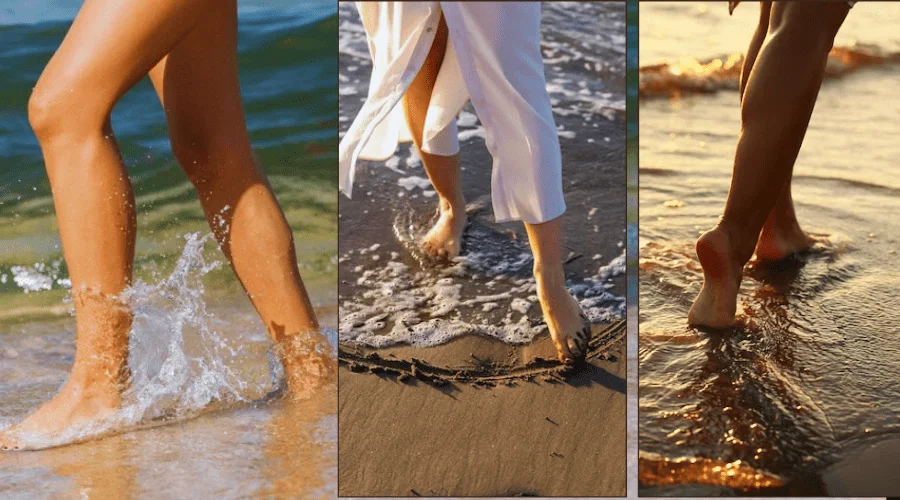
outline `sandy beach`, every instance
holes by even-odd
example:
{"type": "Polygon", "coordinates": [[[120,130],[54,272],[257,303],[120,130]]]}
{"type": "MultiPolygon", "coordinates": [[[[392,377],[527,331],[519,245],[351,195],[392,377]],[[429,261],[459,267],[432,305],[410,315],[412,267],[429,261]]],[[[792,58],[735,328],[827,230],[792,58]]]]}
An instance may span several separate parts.
{"type": "MultiPolygon", "coordinates": [[[[566,377],[549,361],[543,370],[497,382],[456,382],[420,373],[418,378],[402,371],[373,373],[371,367],[362,372],[359,363],[342,361],[340,369],[339,412],[339,463],[338,494],[344,496],[621,496],[625,494],[625,387],[624,324],[620,324],[591,355],[588,364],[577,373],[566,377]]],[[[382,359],[402,360],[418,354],[421,364],[450,367],[454,371],[482,356],[492,363],[510,362],[522,367],[554,351],[548,337],[518,349],[497,341],[476,337],[464,337],[440,347],[425,350],[406,347],[378,352],[382,359]]],[[[484,368],[485,373],[511,372],[484,368]]]]}
{"type": "MultiPolygon", "coordinates": [[[[470,104],[459,116],[462,180],[470,223],[460,259],[444,266],[427,263],[417,254],[416,237],[427,228],[437,202],[417,155],[404,144],[386,162],[360,162],[352,199],[340,200],[339,302],[341,307],[338,412],[338,494],[346,496],[624,496],[626,492],[626,395],[624,242],[626,205],[624,94],[624,47],[616,37],[624,32],[624,5],[588,3],[569,8],[545,4],[542,36],[548,86],[562,149],[564,192],[568,208],[564,218],[567,283],[594,323],[590,355],[581,370],[566,371],[557,360],[547,331],[528,337],[544,325],[531,278],[532,259],[522,223],[495,223],[490,202],[491,157],[484,145],[484,132],[470,104]],[[598,33],[593,24],[598,16],[610,25],[598,33]]],[[[362,103],[371,66],[356,10],[342,3],[340,55],[341,100],[340,127],[345,131],[362,103]]]]}

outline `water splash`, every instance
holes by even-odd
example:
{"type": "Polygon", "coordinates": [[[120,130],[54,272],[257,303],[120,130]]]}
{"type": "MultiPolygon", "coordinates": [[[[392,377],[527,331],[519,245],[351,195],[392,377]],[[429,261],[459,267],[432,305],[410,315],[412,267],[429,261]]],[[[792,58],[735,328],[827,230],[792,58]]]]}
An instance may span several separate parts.
{"type": "MultiPolygon", "coordinates": [[[[48,264],[40,262],[27,266],[12,266],[10,269],[13,281],[26,293],[51,290],[54,284],[63,288],[71,288],[71,281],[67,278],[60,278],[62,263],[59,259],[48,264]]],[[[3,274],[0,282],[5,283],[7,282],[6,274],[3,274]]]]}
{"type": "MultiPolygon", "coordinates": [[[[23,449],[39,449],[63,445],[126,430],[191,418],[207,412],[252,402],[278,391],[283,383],[283,370],[261,325],[251,327],[220,318],[207,309],[203,277],[222,266],[223,262],[204,258],[204,247],[214,241],[212,234],[191,233],[184,236],[185,246],[172,272],[164,277],[156,276],[148,281],[138,280],[120,296],[131,308],[134,316],[129,340],[131,377],[129,386],[123,395],[123,407],[111,416],[86,425],[76,426],[52,437],[19,433],[14,436],[23,449]]],[[[336,331],[327,331],[326,336],[336,350],[336,331]]]]}

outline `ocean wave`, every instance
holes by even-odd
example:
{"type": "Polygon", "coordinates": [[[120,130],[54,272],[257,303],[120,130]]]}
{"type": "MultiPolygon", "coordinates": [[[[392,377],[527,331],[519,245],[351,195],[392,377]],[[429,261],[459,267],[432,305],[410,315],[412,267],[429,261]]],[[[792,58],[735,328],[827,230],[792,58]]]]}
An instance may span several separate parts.
{"type": "MultiPolygon", "coordinates": [[[[707,59],[686,58],[678,62],[642,66],[640,70],[639,92],[640,98],[667,97],[676,97],[683,94],[699,94],[712,93],[724,90],[738,90],[744,61],[744,53],[735,53],[707,59]]],[[[826,78],[839,78],[864,68],[900,63],[900,52],[893,52],[876,45],[864,44],[853,45],[833,48],[829,55],[826,68],[826,78]]]]}

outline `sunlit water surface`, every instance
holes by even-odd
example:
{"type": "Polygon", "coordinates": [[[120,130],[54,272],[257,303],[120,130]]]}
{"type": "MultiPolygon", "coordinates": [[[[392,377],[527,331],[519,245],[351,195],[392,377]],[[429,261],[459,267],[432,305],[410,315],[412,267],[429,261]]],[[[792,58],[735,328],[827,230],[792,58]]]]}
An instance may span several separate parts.
{"type": "Polygon", "coordinates": [[[900,183],[896,166],[900,153],[900,98],[897,94],[900,4],[861,2],[851,12],[836,42],[837,47],[794,172],[793,193],[802,227],[822,241],[810,254],[775,267],[746,269],[739,302],[741,326],[727,333],[701,332],[686,326],[686,314],[703,281],[693,248],[697,236],[717,223],[727,193],[740,118],[735,68],[755,26],[759,7],[746,1],[729,17],[724,3],[641,4],[640,207],[640,439],[642,484],[655,494],[721,494],[763,486],[807,487],[793,492],[821,492],[830,465],[876,441],[900,439],[900,348],[897,343],[900,272],[894,264],[900,245],[900,183]]]}

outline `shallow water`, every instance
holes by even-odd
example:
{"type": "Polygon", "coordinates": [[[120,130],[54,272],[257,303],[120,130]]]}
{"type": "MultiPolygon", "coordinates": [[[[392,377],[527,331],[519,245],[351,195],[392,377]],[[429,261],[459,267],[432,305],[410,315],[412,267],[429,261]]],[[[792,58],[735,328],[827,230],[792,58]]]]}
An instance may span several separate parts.
{"type": "MultiPolygon", "coordinates": [[[[230,303],[207,304],[202,281],[204,274],[222,262],[204,262],[200,248],[210,237],[190,236],[174,272],[151,283],[139,281],[128,291],[135,318],[130,337],[131,382],[123,397],[123,408],[107,421],[87,427],[73,428],[49,440],[41,436],[15,435],[16,440],[30,451],[0,454],[0,493],[24,497],[51,490],[65,496],[83,493],[99,497],[122,490],[142,496],[168,498],[199,490],[190,482],[200,475],[210,480],[201,487],[232,497],[283,495],[290,496],[331,497],[335,496],[336,444],[335,394],[332,388],[305,402],[287,401],[277,395],[282,385],[280,364],[271,353],[271,342],[246,298],[234,297],[230,303]]],[[[74,338],[69,321],[23,324],[17,333],[4,335],[0,347],[0,391],[4,401],[0,409],[0,429],[15,423],[54,394],[65,380],[74,355],[74,338]]],[[[332,345],[336,347],[336,307],[318,307],[316,312],[332,345]]]]}
{"type": "MultiPolygon", "coordinates": [[[[136,313],[130,339],[132,379],[121,412],[101,425],[73,430],[52,440],[23,435],[26,447],[43,448],[88,439],[82,443],[37,451],[0,454],[0,496],[21,498],[78,496],[171,498],[194,494],[241,498],[251,496],[334,497],[336,472],[336,394],[326,392],[308,402],[291,402],[277,397],[282,372],[264,328],[211,236],[192,188],[172,158],[165,129],[165,117],[146,79],[122,99],[111,119],[135,190],[138,210],[138,235],[134,285],[125,295],[136,313]]],[[[17,422],[55,393],[65,380],[75,352],[67,270],[60,251],[52,203],[38,145],[27,125],[26,104],[33,83],[61,40],[77,7],[47,0],[0,6],[0,144],[0,287],[0,429],[17,422]]],[[[299,264],[317,314],[333,347],[336,343],[337,220],[335,50],[336,7],[330,2],[254,2],[240,2],[239,59],[244,102],[252,143],[294,231],[299,264]]]]}
{"type": "Polygon", "coordinates": [[[3,453],[0,457],[0,496],[7,498],[181,498],[188,494],[201,498],[213,497],[226,498],[334,498],[336,494],[336,426],[334,394],[323,394],[319,400],[299,403],[279,401],[205,415],[182,423],[142,430],[76,445],[35,452],[3,453]]]}
{"type": "MultiPolygon", "coordinates": [[[[900,101],[894,91],[900,74],[896,56],[900,46],[894,27],[900,18],[899,4],[860,3],[852,10],[836,43],[839,49],[885,56],[876,62],[868,59],[855,71],[838,71],[824,83],[794,175],[793,192],[801,225],[821,241],[809,255],[773,267],[747,267],[738,305],[742,326],[726,333],[701,332],[686,326],[686,314],[703,280],[693,249],[695,238],[718,221],[727,192],[739,123],[737,84],[725,73],[695,73],[689,82],[673,79],[665,92],[644,92],[640,108],[640,418],[641,481],[646,493],[669,495],[725,494],[747,489],[772,474],[788,493],[825,494],[828,466],[877,441],[895,438],[900,434],[900,350],[896,345],[900,275],[893,264],[900,239],[900,226],[892,216],[900,206],[896,166],[900,151],[894,138],[900,133],[900,101]],[[657,469],[666,460],[682,462],[657,469]]],[[[641,5],[641,68],[663,63],[689,74],[698,62],[724,61],[744,51],[759,12],[754,3],[741,4],[731,19],[724,4],[645,4],[641,5]]],[[[658,82],[653,66],[642,84],[658,82]]],[[[838,50],[831,66],[841,69],[838,50]]]]}
{"type": "MultiPolygon", "coordinates": [[[[352,200],[341,198],[340,253],[341,341],[380,347],[401,343],[423,347],[436,345],[468,333],[484,334],[512,343],[524,343],[545,330],[531,272],[533,262],[522,223],[494,224],[490,201],[490,156],[484,147],[483,130],[470,104],[459,116],[463,190],[469,203],[470,224],[461,256],[449,265],[434,265],[417,252],[416,242],[429,228],[437,200],[414,149],[405,144],[386,162],[360,162],[352,200]]],[[[544,4],[542,43],[549,92],[561,142],[567,210],[564,221],[570,261],[566,267],[569,286],[593,321],[604,322],[624,318],[625,171],[624,167],[625,3],[590,3],[562,2],[544,4]]],[[[371,64],[357,10],[349,3],[340,4],[340,130],[347,130],[367,93],[371,64]]]]}

